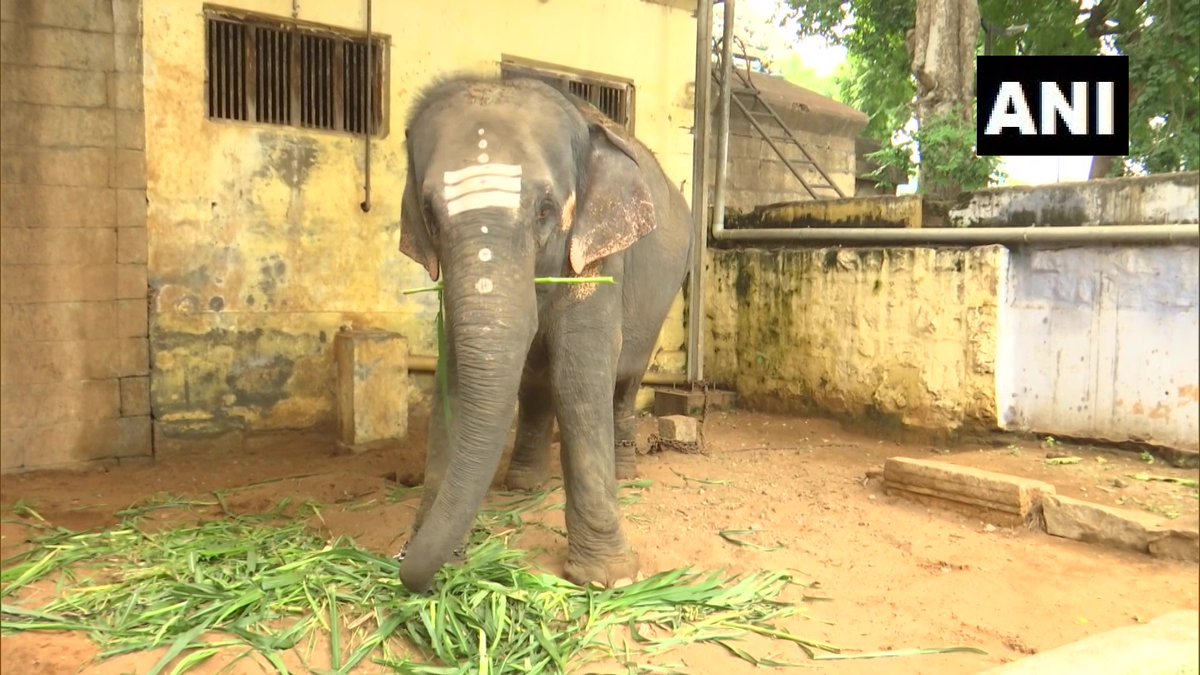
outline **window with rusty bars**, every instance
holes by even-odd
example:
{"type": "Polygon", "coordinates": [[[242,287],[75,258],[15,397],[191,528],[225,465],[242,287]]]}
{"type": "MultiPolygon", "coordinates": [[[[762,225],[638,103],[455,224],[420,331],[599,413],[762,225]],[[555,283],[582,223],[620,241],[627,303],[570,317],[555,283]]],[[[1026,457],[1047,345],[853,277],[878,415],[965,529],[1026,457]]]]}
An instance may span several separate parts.
{"type": "Polygon", "coordinates": [[[633,118],[634,88],[632,84],[615,79],[610,80],[591,74],[580,74],[522,64],[502,62],[501,67],[502,78],[528,77],[541,80],[560,90],[574,95],[590,103],[611,119],[633,131],[633,118]]]}
{"type": "Polygon", "coordinates": [[[386,38],[373,37],[369,56],[366,36],[322,28],[278,18],[233,14],[211,10],[206,12],[206,87],[208,118],[365,134],[369,120],[372,135],[386,134],[387,91],[384,85],[388,54],[386,38]]]}

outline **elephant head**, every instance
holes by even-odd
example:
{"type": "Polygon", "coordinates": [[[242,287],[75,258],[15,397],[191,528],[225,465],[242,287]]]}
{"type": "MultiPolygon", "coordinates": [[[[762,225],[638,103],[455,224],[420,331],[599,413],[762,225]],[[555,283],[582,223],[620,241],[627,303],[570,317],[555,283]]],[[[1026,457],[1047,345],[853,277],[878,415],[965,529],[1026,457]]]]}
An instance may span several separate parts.
{"type": "Polygon", "coordinates": [[[547,288],[535,292],[534,276],[579,276],[593,262],[623,250],[655,228],[656,220],[650,192],[631,144],[594,111],[583,109],[552,88],[535,80],[456,79],[432,87],[415,104],[407,126],[408,173],[401,214],[401,252],[424,266],[432,279],[443,282],[449,377],[452,383],[449,461],[436,496],[407,549],[400,571],[404,586],[419,592],[429,589],[434,576],[468,532],[502,456],[528,351],[539,329],[539,304],[555,292],[547,288]]]}

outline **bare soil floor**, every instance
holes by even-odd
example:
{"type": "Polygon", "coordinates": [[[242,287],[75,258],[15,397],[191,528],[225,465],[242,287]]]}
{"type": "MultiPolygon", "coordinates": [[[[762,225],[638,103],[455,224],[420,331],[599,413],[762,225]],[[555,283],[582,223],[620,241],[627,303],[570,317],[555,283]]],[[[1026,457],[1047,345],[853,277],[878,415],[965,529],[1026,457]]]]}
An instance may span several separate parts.
{"type": "MultiPolygon", "coordinates": [[[[854,651],[960,646],[979,647],[989,655],[951,654],[858,661],[812,662],[788,643],[749,639],[741,646],[759,656],[803,664],[803,669],[842,674],[969,674],[1102,631],[1146,620],[1174,609],[1200,609],[1198,566],[1058,539],[1037,531],[991,527],[980,521],[887,497],[873,472],[891,455],[930,458],[1047,480],[1065,494],[1186,519],[1197,518],[1197,489],[1136,475],[1196,479],[1196,471],[1172,468],[1130,452],[1025,440],[993,445],[938,446],[900,443],[850,431],[832,421],[738,412],[710,414],[706,426],[707,455],[664,453],[641,457],[641,478],[653,481],[639,502],[626,507],[627,532],[647,574],[683,566],[740,573],[763,569],[791,569],[818,586],[807,591],[831,600],[806,605],[806,613],[783,626],[796,634],[854,651]],[[729,544],[717,532],[732,529],[762,530],[753,540],[782,550],[761,551],[729,544]],[[1075,464],[1047,464],[1047,454],[1080,457],[1075,464]]],[[[48,472],[4,477],[2,501],[5,513],[0,552],[5,559],[25,548],[26,530],[9,517],[19,499],[56,525],[78,530],[116,524],[115,512],[153,495],[200,496],[241,486],[258,485],[228,493],[229,508],[237,512],[267,511],[285,497],[325,504],[318,527],[381,553],[394,554],[405,538],[416,500],[392,500],[397,470],[405,483],[421,473],[424,440],[418,424],[404,448],[353,455],[337,454],[329,440],[309,434],[273,435],[248,440],[243,454],[207,452],[160,459],[156,464],[79,472],[48,472]]],[[[82,634],[21,634],[0,639],[0,669],[5,673],[144,673],[163,653],[129,655],[95,664],[96,647],[82,634]]],[[[709,644],[682,648],[650,660],[691,673],[746,673],[762,671],[709,644]]],[[[536,561],[551,572],[560,573],[566,542],[551,530],[531,527],[519,545],[547,549],[536,561]]],[[[216,672],[228,660],[217,657],[194,672],[216,672]]],[[[560,509],[543,515],[548,525],[562,526],[560,509]]],[[[247,659],[231,672],[263,672],[247,659]]],[[[642,439],[652,430],[652,417],[642,422],[642,439]]],[[[300,673],[303,663],[286,659],[300,673]]]]}

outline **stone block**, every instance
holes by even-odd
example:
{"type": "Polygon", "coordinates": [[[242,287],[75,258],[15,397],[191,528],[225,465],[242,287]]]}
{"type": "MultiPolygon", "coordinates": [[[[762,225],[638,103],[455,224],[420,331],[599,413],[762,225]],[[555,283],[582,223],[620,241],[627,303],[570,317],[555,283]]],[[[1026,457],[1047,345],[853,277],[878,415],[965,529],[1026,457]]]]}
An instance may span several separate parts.
{"type": "Polygon", "coordinates": [[[109,301],[95,302],[77,302],[5,304],[0,307],[0,336],[6,341],[24,341],[35,342],[100,340],[113,337],[116,329],[116,314],[113,303],[109,301]]]}
{"type": "Polygon", "coordinates": [[[663,389],[655,389],[654,414],[659,418],[674,415],[698,416],[704,412],[706,400],[708,411],[727,410],[733,407],[735,398],[733,392],[718,390],[709,390],[707,394],[703,390],[663,389]]]}
{"type": "Polygon", "coordinates": [[[116,230],[117,244],[117,262],[125,264],[146,264],[148,260],[147,230],[143,227],[124,227],[116,230]]]}
{"type": "Polygon", "coordinates": [[[144,93],[142,77],[140,72],[116,72],[108,73],[108,102],[110,106],[118,110],[142,110],[144,106],[144,93]]]}
{"type": "Polygon", "coordinates": [[[116,230],[103,228],[10,228],[0,228],[0,261],[6,264],[64,264],[71,265],[116,263],[117,235],[116,230]]]}
{"type": "Polygon", "coordinates": [[[116,223],[118,227],[132,227],[145,228],[147,215],[147,199],[145,189],[116,189],[116,223]]]}
{"type": "Polygon", "coordinates": [[[7,22],[15,22],[28,26],[42,26],[66,28],[100,33],[113,31],[114,26],[111,0],[0,0],[0,20],[7,22]]]}
{"type": "Polygon", "coordinates": [[[126,338],[120,341],[118,349],[119,353],[119,367],[121,375],[137,375],[148,374],[150,369],[150,355],[148,338],[139,337],[135,338],[126,338]]]}
{"type": "Polygon", "coordinates": [[[116,148],[133,149],[141,150],[145,148],[144,111],[140,110],[115,110],[116,148]]]}
{"type": "Polygon", "coordinates": [[[73,380],[97,380],[115,378],[119,375],[120,341],[112,339],[97,340],[21,341],[6,336],[0,343],[0,358],[3,364],[3,381],[6,386],[12,384],[40,384],[73,380]]]}
{"type": "MultiPolygon", "coordinates": [[[[36,66],[71,68],[104,72],[114,70],[114,47],[112,34],[53,27],[30,26],[22,23],[6,22],[0,24],[0,62],[36,66]]],[[[52,5],[56,3],[48,2],[43,4],[52,5]]]]}
{"type": "Polygon", "coordinates": [[[981,675],[1061,675],[1067,673],[1086,673],[1090,675],[1182,675],[1200,672],[1200,613],[1194,610],[1181,610],[1162,615],[1145,624],[1135,624],[1092,635],[1082,640],[1049,650],[985,671],[981,675]]]}
{"type": "Polygon", "coordinates": [[[141,150],[118,149],[114,151],[110,186],[116,188],[139,188],[144,189],[146,185],[146,170],[145,153],[141,150]]]}
{"type": "Polygon", "coordinates": [[[107,148],[49,148],[14,146],[5,148],[0,160],[0,179],[5,185],[18,184],[32,184],[48,186],[108,187],[111,175],[112,150],[107,148]]]}
{"type": "Polygon", "coordinates": [[[100,301],[115,299],[117,270],[117,265],[5,265],[0,271],[0,300],[16,303],[43,302],[100,301]]]}
{"type": "Polygon", "coordinates": [[[7,428],[30,427],[44,425],[65,424],[78,421],[119,417],[119,392],[116,380],[94,380],[77,382],[62,382],[5,388],[0,394],[0,425],[7,428]]]}
{"type": "Polygon", "coordinates": [[[663,440],[691,443],[696,443],[700,441],[698,423],[696,418],[684,415],[669,415],[658,418],[658,434],[663,440]]]}
{"type": "Polygon", "coordinates": [[[0,103],[0,136],[6,144],[13,144],[18,138],[21,145],[49,147],[91,147],[112,148],[115,138],[115,122],[114,111],[108,108],[86,108],[49,106],[7,101],[0,103]]]}
{"type": "Polygon", "coordinates": [[[1196,534],[1196,528],[1173,523],[1155,514],[1106,506],[1062,496],[1054,496],[1045,501],[1046,531],[1051,535],[1145,553],[1151,553],[1151,543],[1155,541],[1155,549],[1161,557],[1176,557],[1195,560],[1198,556],[1192,550],[1200,536],[1196,534]]]}
{"type": "MultiPolygon", "coordinates": [[[[125,73],[133,75],[137,78],[138,97],[141,98],[143,62],[141,35],[133,34],[114,34],[114,56],[115,68],[118,73],[125,73]]],[[[143,106],[131,106],[139,109],[143,106]]]]}
{"type": "Polygon", "coordinates": [[[0,219],[5,227],[113,227],[116,222],[116,205],[112,189],[92,187],[31,185],[5,185],[3,200],[0,200],[0,219]]]}
{"type": "Polygon", "coordinates": [[[1036,521],[1045,499],[1055,493],[1055,487],[1045,482],[941,462],[900,457],[886,459],[884,467],[885,493],[980,518],[998,525],[1011,526],[1028,524],[1036,521]]]}
{"type": "Polygon", "coordinates": [[[136,457],[149,457],[152,453],[150,416],[139,416],[65,422],[61,424],[23,428],[3,428],[0,432],[3,446],[13,445],[23,450],[23,469],[66,468],[97,460],[136,457]]]}
{"type": "Polygon", "coordinates": [[[142,20],[141,13],[142,0],[111,0],[114,28],[114,33],[120,35],[141,34],[141,24],[142,20]]]}
{"type": "Polygon", "coordinates": [[[134,337],[148,337],[148,301],[142,297],[134,299],[125,299],[116,301],[116,314],[115,337],[121,338],[134,337]]]}
{"type": "Polygon", "coordinates": [[[0,101],[13,101],[45,105],[79,107],[101,107],[107,105],[108,95],[105,73],[98,71],[3,64],[0,68],[0,80],[5,84],[0,90],[0,101]]]}
{"type": "Polygon", "coordinates": [[[119,264],[117,268],[117,299],[138,299],[145,303],[148,295],[147,267],[143,264],[119,264]]]}
{"type": "Polygon", "coordinates": [[[1195,516],[1179,521],[1163,520],[1152,534],[1149,543],[1149,552],[1153,557],[1194,562],[1200,562],[1200,520],[1195,516]]]}
{"type": "Polygon", "coordinates": [[[150,381],[148,376],[120,378],[120,412],[122,417],[129,417],[150,415],[150,381]]]}
{"type": "Polygon", "coordinates": [[[365,449],[374,443],[401,440],[407,436],[408,420],[408,343],[404,337],[396,333],[379,330],[343,330],[336,334],[334,340],[336,372],[338,434],[341,443],[352,450],[365,449]]]}

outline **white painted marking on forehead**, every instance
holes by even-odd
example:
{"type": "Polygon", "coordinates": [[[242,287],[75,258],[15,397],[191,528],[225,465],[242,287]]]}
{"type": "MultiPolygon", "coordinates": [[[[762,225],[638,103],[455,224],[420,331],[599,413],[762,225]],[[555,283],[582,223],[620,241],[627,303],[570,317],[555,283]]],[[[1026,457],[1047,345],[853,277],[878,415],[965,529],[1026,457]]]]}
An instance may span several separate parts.
{"type": "Polygon", "coordinates": [[[484,164],[488,162],[490,158],[487,153],[482,153],[477,157],[477,160],[480,164],[484,164]]]}
{"type": "Polygon", "coordinates": [[[485,226],[481,226],[481,233],[487,234],[488,232],[488,228],[485,224],[485,226]]]}
{"type": "Polygon", "coordinates": [[[493,282],[488,278],[484,277],[484,278],[479,279],[475,285],[476,290],[481,294],[489,294],[493,289],[493,282]]]}
{"type": "Polygon", "coordinates": [[[449,215],[454,216],[462,212],[491,207],[515,209],[519,207],[521,196],[521,165],[483,164],[443,173],[444,182],[443,193],[449,215]]]}
{"type": "Polygon", "coordinates": [[[479,128],[477,132],[480,136],[484,135],[485,131],[484,128],[479,128]]]}
{"type": "Polygon", "coordinates": [[[523,168],[519,165],[497,164],[489,164],[478,166],[469,166],[453,171],[446,171],[443,175],[443,182],[447,184],[456,184],[468,178],[481,175],[508,176],[521,177],[523,168]]]}
{"type": "Polygon", "coordinates": [[[481,149],[485,149],[488,147],[488,143],[486,139],[481,139],[478,143],[478,147],[481,149]]]}
{"type": "Polygon", "coordinates": [[[449,201],[470,193],[488,191],[499,191],[521,193],[521,177],[499,176],[484,176],[471,177],[456,184],[448,184],[443,187],[443,197],[449,201]]]}
{"type": "Polygon", "coordinates": [[[483,262],[489,262],[492,258],[492,253],[490,249],[486,248],[482,248],[478,254],[479,260],[483,262]]]}

